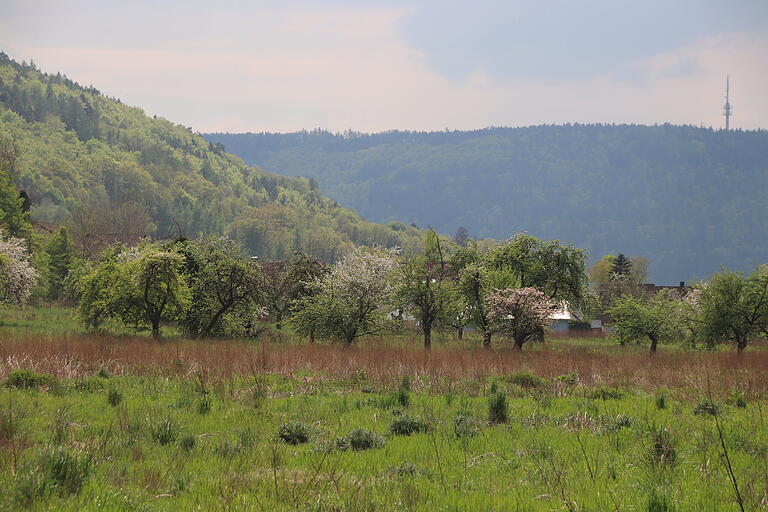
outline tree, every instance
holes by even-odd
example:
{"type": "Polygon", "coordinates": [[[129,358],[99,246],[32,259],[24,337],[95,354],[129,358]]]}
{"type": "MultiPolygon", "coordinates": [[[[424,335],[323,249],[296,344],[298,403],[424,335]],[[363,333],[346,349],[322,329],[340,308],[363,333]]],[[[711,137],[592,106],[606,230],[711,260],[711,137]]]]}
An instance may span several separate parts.
{"type": "Polygon", "coordinates": [[[329,273],[316,282],[317,292],[299,301],[294,315],[291,321],[297,331],[305,335],[339,339],[350,345],[358,337],[382,332],[386,325],[386,317],[393,307],[396,285],[393,276],[397,263],[394,250],[382,250],[359,247],[340,259],[329,273]]]}
{"type": "Polygon", "coordinates": [[[668,297],[663,290],[646,302],[636,297],[624,296],[618,299],[609,311],[613,321],[613,325],[622,343],[643,338],[650,340],[650,353],[656,353],[658,342],[673,340],[679,337],[681,333],[680,323],[676,313],[677,309],[675,300],[668,297]]]}
{"type": "Polygon", "coordinates": [[[12,180],[12,173],[19,154],[17,145],[9,138],[0,133],[0,227],[12,236],[26,238],[30,235],[29,215],[24,209],[24,201],[12,180]]]}
{"type": "Polygon", "coordinates": [[[612,269],[612,274],[620,276],[627,276],[631,274],[632,264],[630,260],[623,253],[619,253],[616,257],[613,262],[612,269]]]}
{"type": "Polygon", "coordinates": [[[191,306],[184,319],[185,328],[189,334],[198,337],[205,337],[215,334],[241,334],[261,301],[261,272],[258,264],[251,259],[244,256],[240,243],[226,237],[218,237],[210,236],[183,243],[181,248],[186,260],[185,266],[192,295],[191,306]],[[225,321],[229,315],[233,317],[230,322],[225,321]]]}
{"type": "Polygon", "coordinates": [[[554,305],[543,292],[530,287],[515,289],[497,289],[488,294],[485,301],[489,317],[499,331],[508,335],[514,340],[514,347],[520,351],[526,342],[539,333],[547,326],[550,316],[555,309],[554,305]]]}
{"type": "Polygon", "coordinates": [[[397,292],[398,301],[417,319],[422,329],[425,349],[429,350],[431,346],[431,335],[434,324],[445,315],[446,309],[453,295],[454,287],[449,278],[449,267],[446,261],[439,235],[435,231],[430,229],[424,239],[425,254],[410,257],[398,267],[397,277],[399,285],[397,292]]]}
{"type": "Polygon", "coordinates": [[[150,245],[125,250],[115,248],[107,252],[94,270],[81,279],[79,314],[88,327],[99,328],[106,320],[113,319],[128,325],[151,327],[152,337],[159,337],[160,322],[182,320],[190,304],[190,291],[183,273],[185,261],[183,256],[177,252],[150,245]]]}
{"type": "Polygon", "coordinates": [[[453,287],[439,263],[425,256],[413,256],[404,262],[398,269],[398,278],[400,285],[397,295],[400,302],[405,305],[406,310],[412,313],[418,321],[422,329],[425,349],[429,350],[431,346],[431,335],[434,324],[439,318],[443,317],[452,295],[453,287]]]}
{"type": "Polygon", "coordinates": [[[62,226],[58,231],[48,242],[45,249],[48,255],[48,298],[53,300],[60,299],[63,294],[64,284],[72,266],[76,260],[75,249],[67,228],[62,226]]]}
{"type": "Polygon", "coordinates": [[[748,277],[740,272],[723,271],[716,273],[710,281],[701,286],[700,299],[703,331],[709,340],[714,343],[722,341],[734,341],[740,354],[746,348],[750,337],[768,327],[768,265],[761,265],[748,277]]]}
{"type": "Polygon", "coordinates": [[[525,233],[520,233],[489,252],[488,261],[491,268],[508,273],[516,278],[520,287],[532,287],[541,291],[551,300],[557,302],[566,302],[573,307],[581,306],[587,286],[587,278],[585,269],[587,256],[583,250],[561,243],[557,240],[545,242],[525,233]]]}
{"type": "Polygon", "coordinates": [[[290,313],[296,302],[309,295],[313,289],[311,284],[325,273],[325,268],[321,263],[305,255],[297,253],[290,260],[267,262],[262,265],[262,282],[261,286],[264,297],[264,302],[278,330],[282,328],[283,321],[290,313]]]}
{"type": "Polygon", "coordinates": [[[453,238],[454,243],[461,247],[466,247],[470,239],[468,230],[465,226],[460,226],[457,230],[453,238]]]}
{"type": "Polygon", "coordinates": [[[33,288],[39,277],[38,273],[29,262],[29,257],[26,247],[26,242],[22,239],[11,236],[5,238],[0,228],[0,303],[11,304],[24,304],[29,298],[33,288]]]}

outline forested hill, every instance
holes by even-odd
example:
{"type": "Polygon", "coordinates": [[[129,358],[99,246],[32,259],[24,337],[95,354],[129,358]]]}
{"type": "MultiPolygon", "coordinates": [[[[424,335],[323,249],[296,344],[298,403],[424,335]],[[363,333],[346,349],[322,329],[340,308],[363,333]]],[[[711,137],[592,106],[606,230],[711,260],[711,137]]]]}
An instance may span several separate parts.
{"type": "Polygon", "coordinates": [[[29,194],[33,221],[68,224],[77,241],[88,251],[98,249],[97,245],[117,241],[132,241],[146,235],[160,237],[224,232],[244,241],[253,253],[264,258],[283,258],[298,250],[331,262],[354,244],[413,247],[420,243],[422,232],[402,224],[383,226],[361,220],[355,213],[322,196],[314,180],[287,177],[260,171],[186,128],[163,119],[149,117],[140,109],[122,104],[91,87],[82,87],[64,76],[41,73],[34,65],[19,64],[0,52],[0,143],[15,148],[10,171],[18,188],[29,194]]]}
{"type": "Polygon", "coordinates": [[[721,265],[744,270],[768,260],[768,131],[717,131],[686,126],[588,125],[565,125],[518,128],[493,128],[468,132],[391,132],[372,135],[318,131],[283,134],[210,134],[204,136],[268,171],[316,178],[325,193],[369,219],[381,222],[398,220],[452,233],[464,225],[474,237],[503,238],[522,230],[546,239],[559,238],[589,250],[593,260],[605,254],[621,252],[651,259],[651,277],[658,282],[671,283],[709,275],[721,265]]]}

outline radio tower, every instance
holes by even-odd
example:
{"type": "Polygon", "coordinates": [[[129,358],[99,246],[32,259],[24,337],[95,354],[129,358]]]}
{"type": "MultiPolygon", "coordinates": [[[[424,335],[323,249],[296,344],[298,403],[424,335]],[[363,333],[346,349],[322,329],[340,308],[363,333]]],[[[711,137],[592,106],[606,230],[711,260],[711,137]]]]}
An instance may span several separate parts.
{"type": "Polygon", "coordinates": [[[730,124],[730,117],[732,114],[732,108],[729,99],[729,77],[727,74],[726,89],[726,95],[725,97],[726,101],[723,109],[724,113],[725,121],[725,130],[728,131],[730,124]]]}

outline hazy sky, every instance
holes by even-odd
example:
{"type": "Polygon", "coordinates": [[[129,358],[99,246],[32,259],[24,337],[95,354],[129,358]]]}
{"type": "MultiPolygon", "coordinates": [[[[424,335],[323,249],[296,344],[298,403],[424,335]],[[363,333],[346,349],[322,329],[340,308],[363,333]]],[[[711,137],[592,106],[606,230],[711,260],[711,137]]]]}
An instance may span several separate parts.
{"type": "Polygon", "coordinates": [[[79,82],[199,131],[283,131],[319,127],[335,130],[454,129],[573,122],[682,123],[721,127],[725,76],[730,73],[735,127],[768,129],[768,0],[687,0],[383,1],[270,1],[124,0],[120,1],[0,0],[0,48],[16,60],[33,60],[43,71],[60,72],[79,82]]]}

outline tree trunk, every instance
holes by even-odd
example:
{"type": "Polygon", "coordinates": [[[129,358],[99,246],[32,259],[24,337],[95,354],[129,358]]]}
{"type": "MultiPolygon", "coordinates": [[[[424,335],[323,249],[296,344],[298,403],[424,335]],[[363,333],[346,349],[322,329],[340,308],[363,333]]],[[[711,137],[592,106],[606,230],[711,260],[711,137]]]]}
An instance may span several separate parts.
{"type": "Polygon", "coordinates": [[[524,344],[526,340],[525,338],[515,338],[514,347],[514,349],[518,350],[522,350],[524,344]]]}
{"type": "Polygon", "coordinates": [[[431,348],[431,325],[424,324],[423,326],[424,346],[425,350],[430,350],[431,348]]]}
{"type": "Polygon", "coordinates": [[[658,338],[655,336],[649,336],[650,340],[651,340],[650,353],[652,354],[656,353],[657,348],[658,338]]]}
{"type": "Polygon", "coordinates": [[[159,338],[160,324],[160,319],[158,318],[153,318],[152,321],[152,336],[155,340],[159,338]]]}
{"type": "Polygon", "coordinates": [[[738,336],[737,339],[737,352],[740,356],[741,355],[746,347],[747,347],[748,341],[746,336],[738,336]]]}
{"type": "Polygon", "coordinates": [[[463,339],[463,335],[464,329],[463,327],[459,327],[457,330],[458,338],[458,340],[462,340],[463,339]]]}
{"type": "Polygon", "coordinates": [[[216,324],[222,315],[229,309],[229,305],[225,305],[220,308],[215,314],[207,325],[200,334],[199,337],[208,337],[216,324]]]}
{"type": "Polygon", "coordinates": [[[492,333],[489,331],[484,331],[483,334],[483,344],[484,348],[489,349],[491,348],[491,339],[492,333]]]}
{"type": "Polygon", "coordinates": [[[309,338],[309,342],[311,343],[315,343],[315,334],[314,330],[310,332],[309,338]]]}
{"type": "Polygon", "coordinates": [[[282,326],[281,321],[279,320],[275,323],[275,327],[277,330],[281,330],[282,326]]]}

